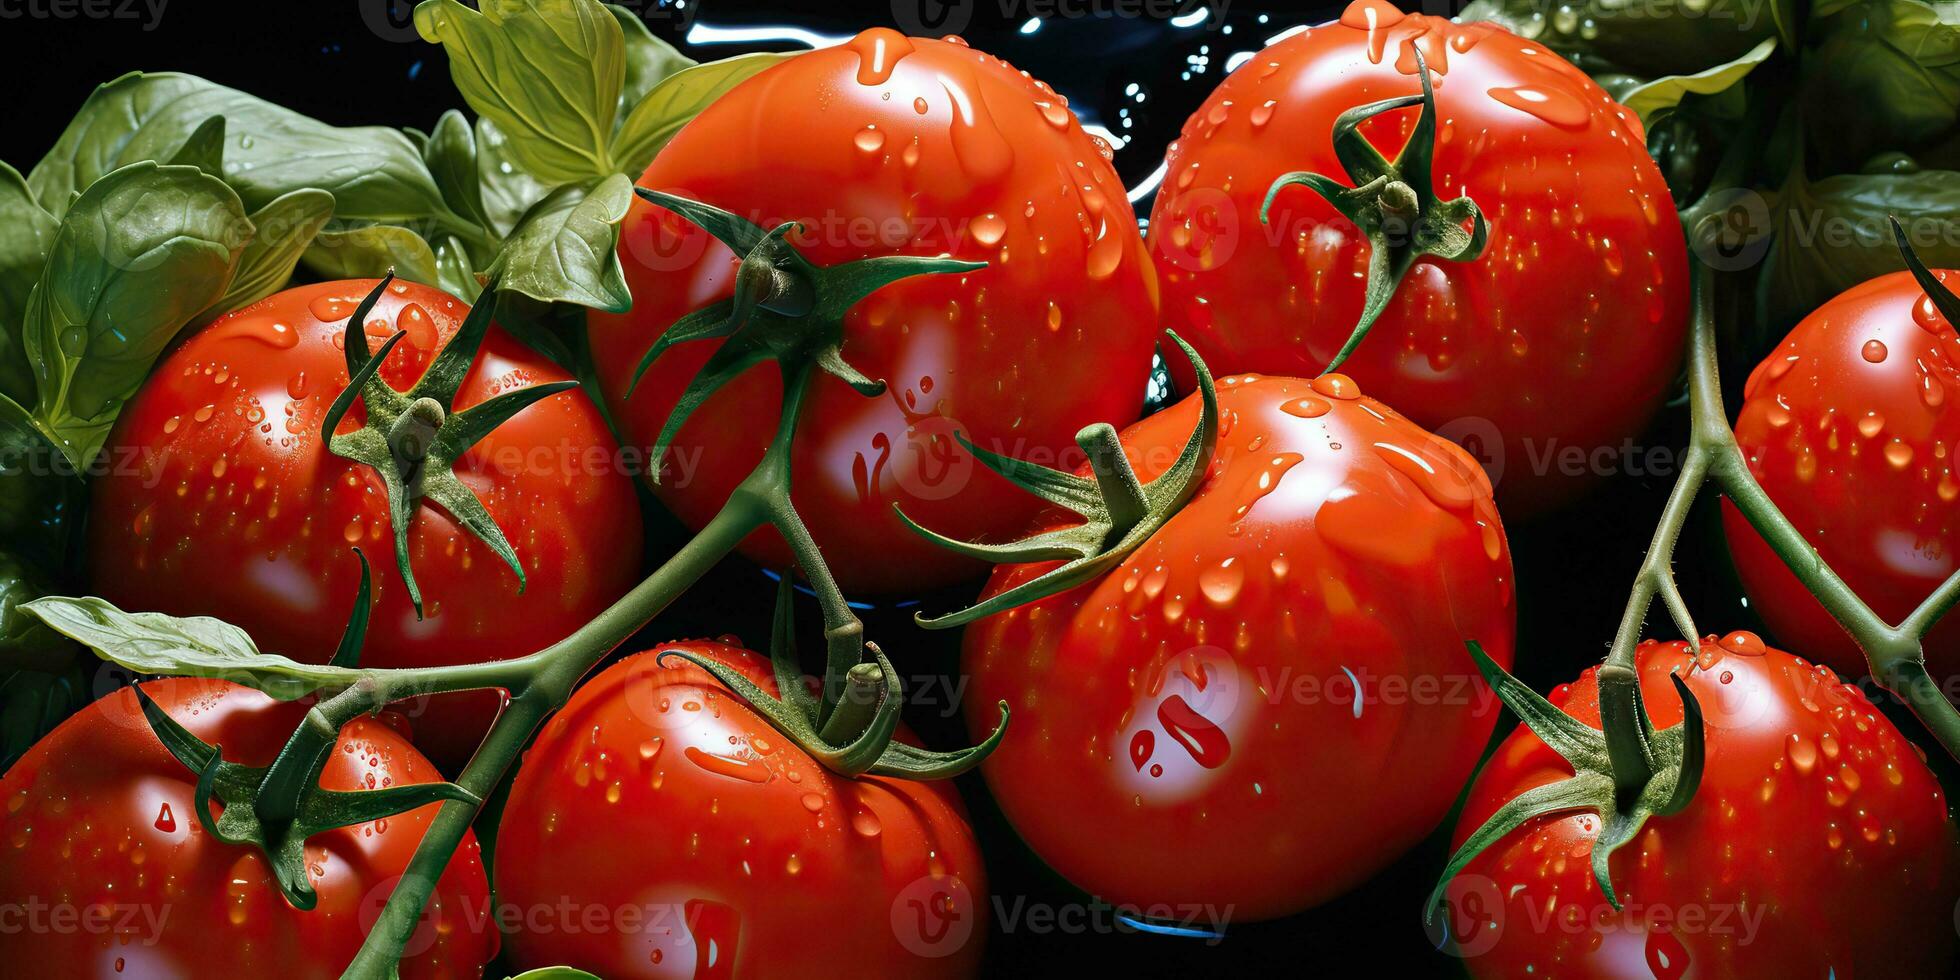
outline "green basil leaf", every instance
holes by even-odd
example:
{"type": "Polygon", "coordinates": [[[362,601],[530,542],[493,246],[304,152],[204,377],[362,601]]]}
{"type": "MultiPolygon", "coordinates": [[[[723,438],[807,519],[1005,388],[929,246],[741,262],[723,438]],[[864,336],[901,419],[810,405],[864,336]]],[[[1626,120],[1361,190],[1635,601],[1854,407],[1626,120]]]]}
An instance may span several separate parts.
{"type": "Polygon", "coordinates": [[[529,172],[554,184],[605,176],[618,170],[609,151],[625,69],[623,32],[618,21],[596,0],[496,0],[479,12],[453,0],[424,0],[414,11],[415,27],[425,40],[442,44],[449,55],[452,79],[470,107],[509,134],[512,156],[529,172]]]}
{"type": "Polygon", "coordinates": [[[488,118],[478,118],[475,127],[479,189],[489,229],[497,238],[507,237],[526,211],[549,192],[550,186],[534,177],[516,163],[510,152],[507,138],[488,118]]]}
{"type": "Polygon", "coordinates": [[[39,568],[55,572],[68,566],[85,491],[81,472],[38,425],[26,409],[5,396],[0,396],[0,537],[9,552],[39,568]]]}
{"type": "Polygon", "coordinates": [[[221,678],[246,684],[278,699],[291,700],[324,687],[343,687],[359,677],[358,669],[298,663],[280,655],[262,653],[243,629],[212,617],[176,617],[150,612],[129,613],[98,597],[45,597],[24,604],[23,608],[58,632],[95,651],[101,657],[136,673],[221,678]]]}
{"type": "Polygon", "coordinates": [[[1617,70],[1644,77],[1689,74],[1732,61],[1778,32],[1780,22],[1792,21],[1788,10],[1795,0],[1771,0],[1767,3],[1724,2],[1720,3],[1630,3],[1625,0],[1581,0],[1555,4],[1542,0],[1474,0],[1454,18],[1460,22],[1492,21],[1526,39],[1546,45],[1589,72],[1617,70]]]}
{"type": "Polygon", "coordinates": [[[134,161],[170,159],[199,124],[216,114],[225,116],[228,139],[225,177],[249,208],[259,208],[296,189],[317,188],[333,193],[340,219],[390,223],[432,221],[466,234],[472,231],[467,220],[450,212],[414,144],[399,131],[384,127],[334,127],[246,94],[193,76],[171,73],[131,73],[101,87],[89,98],[51,152],[33,169],[28,181],[44,206],[59,216],[72,195],[107,173],[134,161]]]}
{"type": "Polygon", "coordinates": [[[565,302],[613,312],[624,312],[632,304],[617,254],[618,225],[625,215],[633,198],[632,181],[623,174],[613,174],[592,186],[566,185],[555,189],[525,214],[492,266],[491,273],[498,276],[500,288],[547,302],[565,302]]]}
{"type": "Polygon", "coordinates": [[[1821,173],[1849,170],[1875,153],[1890,150],[1914,151],[1952,132],[1960,116],[1960,12],[1950,3],[1931,4],[1913,0],[1864,0],[1825,18],[1812,16],[1800,106],[1811,124],[1806,132],[1821,173]]]}
{"type": "Polygon", "coordinates": [[[22,608],[26,604],[50,594],[47,582],[34,568],[14,555],[0,551],[0,670],[59,670],[67,666],[76,651],[71,641],[22,608]]]}
{"type": "Polygon", "coordinates": [[[173,165],[193,166],[210,175],[223,177],[222,165],[226,124],[223,115],[214,115],[201,122],[183,144],[166,162],[173,165]]]}
{"type": "Polygon", "coordinates": [[[636,177],[643,172],[658,152],[684,126],[716,99],[744,81],[796,54],[796,52],[749,54],[701,64],[678,72],[658,83],[630,112],[622,124],[613,157],[623,171],[636,177]]]}
{"type": "Polygon", "coordinates": [[[1769,214],[1773,241],[1766,255],[1761,291],[1762,312],[1772,338],[1782,337],[1782,330],[1844,290],[1869,279],[1906,268],[1890,232],[1889,217],[1897,216],[1917,254],[1930,268],[1960,268],[1960,244],[1950,232],[1960,224],[1960,171],[1931,170],[1896,174],[1842,174],[1811,182],[1798,173],[1786,182],[1769,214]]]}
{"type": "Polygon", "coordinates": [[[620,96],[619,113],[622,117],[645,97],[658,82],[697,63],[651,33],[636,13],[616,4],[607,4],[606,8],[620,24],[625,44],[625,74],[620,96]]]}
{"type": "Polygon", "coordinates": [[[0,394],[24,403],[33,403],[35,392],[32,370],[28,362],[21,333],[28,297],[46,262],[48,248],[57,226],[56,220],[38,205],[24,178],[12,167],[0,161],[0,394]]]}
{"type": "Polygon", "coordinates": [[[512,976],[508,980],[601,980],[595,975],[567,966],[555,966],[531,970],[512,976]]]}
{"type": "Polygon", "coordinates": [[[291,191],[249,216],[256,235],[241,253],[232,281],[221,298],[199,316],[197,322],[204,323],[224,314],[250,305],[282,289],[292,278],[295,267],[333,214],[334,200],[331,194],[317,189],[291,191]]]}
{"type": "Polygon", "coordinates": [[[476,143],[470,124],[458,111],[452,109],[444,113],[422,148],[423,156],[448,206],[454,211],[485,227],[490,224],[484,208],[480,187],[476,143]]]}
{"type": "Polygon", "coordinates": [[[324,279],[373,278],[385,275],[392,269],[399,278],[434,286],[439,280],[435,253],[427,241],[414,231],[399,226],[374,224],[336,228],[320,232],[302,259],[309,270],[324,279]]]}
{"type": "Polygon", "coordinates": [[[237,194],[222,181],[193,168],[142,162],[116,170],[91,184],[64,216],[50,246],[48,262],[29,299],[23,333],[28,360],[37,372],[36,420],[79,468],[95,455],[124,399],[135,391],[162,350],[187,322],[222,296],[252,229],[237,194]]]}
{"type": "Polygon", "coordinates": [[[72,657],[70,663],[60,671],[18,670],[0,674],[0,773],[4,773],[29,749],[64,720],[88,704],[93,693],[79,657],[72,657]]]}
{"type": "Polygon", "coordinates": [[[1776,50],[1779,40],[1773,36],[1764,39],[1748,52],[1735,60],[1692,74],[1667,76],[1651,80],[1632,89],[1618,100],[1641,116],[1643,121],[1651,120],[1655,113],[1676,106],[1688,95],[1711,95],[1725,91],[1737,84],[1776,50]]]}
{"type": "Polygon", "coordinates": [[[445,236],[436,246],[436,264],[438,285],[446,292],[473,305],[482,292],[482,286],[476,279],[468,252],[455,236],[445,236]]]}

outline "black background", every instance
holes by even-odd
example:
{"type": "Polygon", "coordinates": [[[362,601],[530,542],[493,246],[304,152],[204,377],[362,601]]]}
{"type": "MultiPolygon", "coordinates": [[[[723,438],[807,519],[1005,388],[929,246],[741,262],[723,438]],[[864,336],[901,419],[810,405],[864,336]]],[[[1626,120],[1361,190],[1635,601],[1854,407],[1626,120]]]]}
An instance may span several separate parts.
{"type": "MultiPolygon", "coordinates": [[[[381,1],[253,4],[171,0],[153,25],[140,1],[123,17],[72,19],[26,16],[48,0],[0,0],[0,57],[9,111],[0,131],[0,157],[26,172],[52,144],[93,86],[130,70],[179,70],[203,75],[334,123],[429,127],[446,108],[461,106],[440,50],[415,38],[403,5],[381,1]]],[[[1084,15],[1089,9],[1164,10],[1169,4],[975,0],[950,8],[968,41],[1048,80],[1087,119],[1131,138],[1115,157],[1125,181],[1133,187],[1150,174],[1186,116],[1215,85],[1231,52],[1251,50],[1285,27],[1331,19],[1336,6],[1278,8],[1241,0],[1197,27],[1177,27],[1158,17],[1084,15]],[[1032,12],[1052,12],[1033,33],[1021,33],[1032,12]],[[1141,103],[1125,92],[1133,82],[1146,97],[1141,103]]],[[[1313,912],[1272,923],[1233,923],[1220,942],[1136,933],[1042,934],[1024,928],[988,937],[991,975],[1212,976],[1269,968],[1345,974],[1365,969],[1454,976],[1456,961],[1431,949],[1418,909],[1447,853],[1442,831],[1356,893],[1313,912]]],[[[1509,528],[1520,587],[1519,675],[1543,691],[1603,656],[1672,473],[1616,476],[1568,512],[1509,528]]],[[[679,9],[637,4],[653,31],[701,60],[752,50],[798,48],[782,43],[687,44],[688,28],[792,25],[836,36],[921,15],[917,7],[884,3],[745,3],[699,0],[679,9]]],[[[733,558],[646,632],[644,639],[736,633],[758,643],[766,639],[771,586],[757,569],[733,558]]],[[[1002,908],[1079,902],[1082,897],[1032,859],[993,809],[977,776],[961,781],[989,858],[990,886],[1002,908]]],[[[1677,555],[1682,586],[1705,629],[1759,628],[1741,602],[1706,498],[1677,555]]],[[[866,610],[868,632],[912,672],[955,671],[958,640],[912,627],[909,607],[866,610]]],[[[921,698],[909,718],[930,743],[949,747],[964,737],[948,706],[921,698]]],[[[1233,847],[1230,841],[1164,841],[1165,854],[1137,855],[1139,861],[1203,862],[1207,849],[1233,847]]],[[[1684,410],[1668,410],[1639,445],[1681,447],[1684,410]]],[[[970,597],[957,592],[919,598],[932,609],[949,609],[970,597]]],[[[671,552],[677,529],[656,530],[657,557],[671,552]]],[[[800,621],[815,624],[815,604],[805,600],[800,621]]]]}

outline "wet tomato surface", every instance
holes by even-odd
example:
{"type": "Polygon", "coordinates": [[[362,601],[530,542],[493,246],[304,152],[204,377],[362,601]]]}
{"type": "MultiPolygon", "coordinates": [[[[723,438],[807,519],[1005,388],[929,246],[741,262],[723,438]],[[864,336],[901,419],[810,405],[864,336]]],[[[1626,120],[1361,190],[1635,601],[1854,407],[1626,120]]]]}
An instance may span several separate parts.
{"type": "MultiPolygon", "coordinates": [[[[386,818],[319,833],[308,840],[305,854],[318,904],[308,912],[288,905],[261,851],[223,843],[207,834],[195,812],[196,777],[154,737],[133,690],[124,687],[80,711],[34,747],[0,781],[8,845],[0,848],[0,903],[25,915],[39,908],[46,919],[0,930],[0,957],[23,977],[172,978],[263,975],[306,980],[335,978],[352,958],[438,809],[434,804],[386,818]]],[[[474,835],[467,835],[434,889],[429,909],[406,945],[400,973],[405,980],[475,980],[499,947],[483,864],[474,835]]],[[[308,708],[302,702],[283,702],[224,681],[168,677],[143,687],[179,724],[236,763],[262,767],[271,763],[308,708]]],[[[385,721],[361,717],[342,730],[319,781],[325,790],[354,791],[437,781],[437,769],[385,721]]]]}
{"type": "MultiPolygon", "coordinates": [[[[528,574],[523,595],[511,570],[439,506],[425,500],[414,510],[408,552],[426,603],[419,620],[393,562],[393,528],[382,477],[370,467],[332,454],[319,436],[328,408],[347,383],[344,325],[376,281],[352,280],[295,287],[218,320],[179,344],[122,412],[110,440],[127,464],[95,482],[89,525],[89,558],[94,590],[126,610],[215,616],[247,630],[261,649],[317,663],[331,656],[343,631],[361,573],[351,549],[361,547],[374,566],[374,605],[361,663],[373,667],[427,666],[524,655],[558,640],[599,612],[636,580],[642,527],[634,492],[596,407],[576,391],[557,394],[518,413],[465,453],[455,470],[502,528],[528,574]]],[[[431,287],[397,280],[384,293],[365,326],[372,351],[398,330],[407,333],[380,368],[380,377],[401,391],[419,378],[469,310],[465,304],[431,287]]],[[[563,372],[492,325],[457,396],[460,410],[515,388],[567,379],[563,372]]],[[[445,695],[420,708],[417,741],[444,763],[462,763],[488,723],[494,694],[445,695]]],[[[366,416],[358,401],[337,430],[352,431],[366,416]]]]}
{"type": "MultiPolygon", "coordinates": [[[[1514,614],[1509,552],[1484,473],[1464,452],[1367,397],[1344,375],[1313,380],[1238,376],[1219,380],[1220,434],[1213,465],[1190,502],[1116,569],[1089,585],[981,620],[968,628],[962,669],[973,678],[966,702],[969,721],[992,716],[987,706],[1004,699],[1014,711],[1009,735],[982,768],[1009,821],[1039,856],[1074,884],[1109,901],[1154,906],[1229,908],[1235,920],[1285,915],[1338,896],[1388,863],[1440,822],[1475,763],[1499,709],[1464,648],[1474,638],[1502,665],[1512,661],[1514,614]]],[[[1151,479],[1171,463],[1199,417],[1196,397],[1129,427],[1121,441],[1140,478],[1151,479]]],[[[987,593],[1013,587],[1051,564],[1000,567],[987,593]]]]}
{"type": "MultiPolygon", "coordinates": [[[[1540,816],[1473,859],[1445,891],[1453,929],[1476,977],[1582,977],[1733,978],[1811,975],[1913,977],[1940,975],[1954,947],[1952,913],[1960,892],[1954,833],[1943,791],[1917,750],[1856,688],[1842,683],[1830,669],[1767,646],[1752,633],[1705,638],[1699,658],[1683,643],[1644,642],[1636,652],[1645,702],[1657,729],[1679,724],[1682,707],[1668,674],[1684,679],[1705,713],[1706,757],[1699,789],[1685,811],[1649,820],[1642,832],[1611,855],[1612,882],[1623,907],[1616,911],[1600,893],[1589,860],[1600,818],[1584,811],[1540,816]]],[[[1458,843],[1507,801],[1535,787],[1571,776],[1571,766],[1522,725],[1499,747],[1473,785],[1457,829],[1458,843]]],[[[1550,693],[1550,702],[1591,727],[1600,726],[1596,667],[1550,693]]]]}
{"type": "Polygon", "coordinates": [[[567,964],[610,978],[957,977],[975,974],[986,936],[988,908],[983,864],[959,800],[949,783],[836,776],[809,757],[705,671],[674,657],[660,665],[658,652],[677,648],[736,667],[773,695],[774,677],[763,657],[721,642],[686,642],[628,657],[585,683],[549,724],[523,761],[499,826],[496,877],[501,900],[521,910],[604,909],[635,917],[606,929],[526,928],[508,941],[513,961],[525,967],[567,964]]]}
{"type": "MultiPolygon", "coordinates": [[[[1948,411],[1949,394],[1960,396],[1960,338],[1907,271],[1875,278],[1840,295],[1804,319],[1752,373],[1734,431],[1754,477],[1823,559],[1882,617],[1896,624],[1953,572],[1960,543],[1960,482],[1951,453],[1960,443],[1960,415],[1948,411]]],[[[1778,642],[1855,677],[1870,673],[1861,650],[1726,499],[1723,516],[1732,555],[1753,603],[1778,642]]],[[[1924,640],[1929,668],[1941,679],[1960,671],[1960,622],[1948,617],[1924,640]]],[[[1960,273],[1937,272],[1950,288],[1960,285],[1960,273]]]]}
{"type": "MultiPolygon", "coordinates": [[[[874,28],[844,44],[801,55],[734,88],[691,122],[658,156],[639,185],[711,203],[769,228],[784,220],[804,223],[795,247],[819,267],[881,255],[942,255],[988,263],[983,270],[908,278],[871,294],[844,319],[843,356],[864,375],[887,382],[885,395],[869,399],[822,375],[805,405],[794,451],[794,498],[817,543],[832,555],[878,555],[878,560],[837,562],[833,572],[846,589],[882,592],[922,589],[983,575],[982,565],[933,546],[908,530],[892,513],[895,503],[926,525],[963,540],[1011,533],[1034,514],[1028,499],[973,461],[953,436],[1014,456],[1072,451],[1075,431],[1092,422],[1124,423],[1139,417],[1157,335],[1157,284],[1122,183],[1108,162],[1109,149],[1084,131],[1060,95],[1000,60],[953,39],[932,41],[874,28]]],[[[690,342],[666,352],[627,397],[632,373],[657,336],[683,315],[733,294],[731,251],[673,213],[637,200],[622,227],[620,253],[636,305],[625,315],[593,314],[590,330],[602,382],[628,439],[650,447],[685,388],[720,342],[690,342]]],[[[765,365],[721,388],[679,431],[658,495],[688,525],[703,526],[755,463],[775,429],[781,380],[765,365]]],[[[747,541],[746,552],[780,568],[789,554],[772,530],[747,541]]]]}
{"type": "MultiPolygon", "coordinates": [[[[1274,180],[1291,171],[1312,171],[1347,181],[1329,135],[1339,113],[1377,100],[1420,93],[1415,51],[1426,59],[1437,101],[1433,177],[1438,199],[1470,195],[1491,223],[1488,247],[1474,262],[1418,258],[1368,337],[1339,369],[1417,422],[1465,445],[1492,470],[1507,516],[1514,519],[1575,496],[1601,474],[1557,464],[1560,450],[1612,447],[1641,432],[1677,371],[1687,324],[1686,250],[1667,186],[1646,150],[1640,120],[1551,50],[1489,25],[1402,13],[1382,0],[1357,0],[1336,22],[1313,27],[1260,51],[1218,86],[1173,142],[1149,229],[1152,252],[1163,278],[1165,322],[1189,340],[1215,371],[1317,375],[1347,341],[1361,314],[1371,246],[1352,223],[1307,187],[1288,186],[1272,201],[1271,224],[1261,225],[1260,209],[1274,180]]],[[[1391,160],[1407,141],[1419,111],[1413,108],[1376,115],[1359,130],[1391,160]]]]}

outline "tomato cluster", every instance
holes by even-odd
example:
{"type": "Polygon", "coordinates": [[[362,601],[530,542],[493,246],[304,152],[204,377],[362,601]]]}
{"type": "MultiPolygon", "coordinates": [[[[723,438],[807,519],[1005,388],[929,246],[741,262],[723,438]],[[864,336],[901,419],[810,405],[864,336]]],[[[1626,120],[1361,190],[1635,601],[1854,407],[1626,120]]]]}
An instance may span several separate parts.
{"type": "MultiPolygon", "coordinates": [[[[368,144],[377,160],[405,151],[439,202],[436,243],[363,212],[405,278],[302,241],[318,281],[199,301],[148,353],[149,371],[82,425],[64,400],[90,376],[34,343],[30,363],[56,396],[17,406],[0,343],[0,435],[79,446],[93,426],[122,463],[90,480],[77,574],[100,598],[30,601],[11,541],[0,555],[0,653],[29,649],[25,622],[77,639],[139,673],[187,673],[114,690],[52,729],[1,776],[0,906],[85,924],[0,930],[0,956],[54,976],[332,975],[371,958],[406,894],[431,892],[398,961],[402,977],[481,977],[500,967],[621,977],[968,977],[981,972],[993,905],[976,827],[949,777],[979,767],[987,796],[1029,854],[1093,900],[1272,920],[1338,901],[1417,849],[1460,808],[1433,937],[1478,976],[1931,975],[1952,965],[1960,853],[1943,789],[1924,756],[1848,677],[1885,656],[1891,685],[1921,666],[1842,629],[1846,602],[1780,534],[1782,516],[1880,620],[1902,621],[1953,575],[1960,524],[1947,397],[1960,382],[1959,300],[1921,267],[1867,281],[1811,312],[1749,376],[1723,481],[1763,491],[1723,504],[1735,565],[1780,650],[1750,632],[1638,646],[1648,589],[1694,634],[1661,555],[1651,557],[1609,660],[1540,699],[1518,680],[1520,592],[1505,524],[1578,500],[1590,483],[1540,465],[1560,449],[1613,447],[1640,434],[1680,373],[1691,327],[1690,249],[1640,111],[1661,95],[1581,70],[1530,35],[1355,0],[1336,21],[1275,39],[1223,79],[1169,147],[1146,239],[1105,144],[1051,87],[962,41],[878,29],[793,57],[694,65],[600,3],[466,5],[429,0],[415,14],[482,118],[368,144]],[[852,598],[908,600],[983,581],[972,606],[916,621],[958,627],[969,749],[934,754],[902,723],[900,669],[864,635],[852,598]],[[733,550],[782,577],[770,654],[645,626],[733,550]],[[799,575],[825,612],[825,675],[804,678],[791,611],[799,575]],[[646,555],[641,492],[698,535],[670,553],[646,555]],[[1160,344],[1182,399],[1146,416],[1143,395],[1160,344]],[[537,105],[570,104],[589,147],[537,105]],[[1525,722],[1486,752],[1505,704],[1525,722]]],[[[271,211],[248,165],[222,164],[223,118],[130,165],[271,211]]],[[[1697,453],[1708,450],[1711,340],[1688,361],[1697,453]]],[[[1960,626],[1921,637],[1933,680],[1960,668],[1960,626]]],[[[1670,550],[1697,482],[1655,537],[1670,550]]],[[[53,331],[71,359],[102,338],[53,331]]],[[[45,280],[25,316],[52,318],[45,280]]]]}

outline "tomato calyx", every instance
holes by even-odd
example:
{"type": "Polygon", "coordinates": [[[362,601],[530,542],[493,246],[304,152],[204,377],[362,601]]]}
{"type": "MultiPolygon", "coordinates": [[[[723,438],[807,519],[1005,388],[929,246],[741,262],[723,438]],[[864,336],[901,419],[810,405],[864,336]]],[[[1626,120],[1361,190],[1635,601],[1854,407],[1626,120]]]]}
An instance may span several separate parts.
{"type": "MultiPolygon", "coordinates": [[[[227,844],[258,847],[266,857],[284,897],[296,908],[309,911],[317,903],[304,851],[306,839],[325,831],[393,816],[434,802],[456,800],[480,806],[479,797],[452,783],[436,782],[348,792],[322,789],[318,783],[341,729],[315,705],[269,767],[251,767],[224,760],[221,746],[204,742],[169,715],[138,685],[134,690],[148,724],[163,746],[199,779],[194,796],[194,813],[206,833],[227,844]],[[214,818],[210,805],[215,798],[223,807],[214,818]]],[[[333,660],[334,666],[353,667],[364,636],[370,604],[371,577],[365,557],[361,557],[362,577],[354,613],[333,660]]]]}
{"type": "Polygon", "coordinates": [[[991,753],[1005,734],[1010,710],[1006,701],[999,702],[1000,722],[982,743],[949,752],[933,752],[894,740],[904,700],[899,674],[875,642],[863,643],[871,658],[844,671],[839,685],[827,685],[822,697],[810,690],[801,671],[794,638],[792,574],[780,575],[769,653],[778,692],[774,697],[736,669],[713,658],[672,649],[658,653],[657,662],[676,656],[709,672],[739,696],[778,731],[826,767],[844,776],[872,775],[916,779],[950,778],[972,769],[991,753]]]}
{"type": "Polygon", "coordinates": [[[1077,443],[1087,454],[1093,479],[983,450],[958,433],[960,443],[987,467],[1029,493],[1081,516],[1083,521],[1006,544],[985,544],[952,539],[919,525],[894,504],[895,513],[912,530],[946,549],[994,564],[1065,560],[1064,564],[972,606],[937,617],[915,614],[915,622],[928,629],[952,628],[1071,589],[1106,573],[1165,525],[1195,493],[1214,456],[1218,434],[1218,411],[1214,381],[1202,358],[1175,332],[1165,331],[1189,359],[1197,379],[1200,399],[1199,421],[1173,464],[1147,484],[1138,478],[1125,455],[1115,428],[1107,423],[1090,424],[1077,434],[1077,443]]]}
{"type": "Polygon", "coordinates": [[[1598,813],[1602,825],[1592,845],[1591,868],[1602,893],[1615,910],[1622,906],[1610,879],[1611,853],[1637,835],[1650,817],[1678,813],[1690,803],[1700,782],[1705,756],[1705,735],[1698,701],[1679,675],[1669,675],[1683,706],[1683,722],[1669,729],[1657,730],[1643,707],[1637,674],[1627,666],[1610,662],[1599,669],[1598,681],[1603,730],[1595,729],[1561,710],[1490,659],[1475,640],[1465,643],[1481,674],[1499,698],[1539,738],[1573,767],[1574,776],[1525,791],[1502,806],[1454,852],[1425,905],[1425,920],[1432,920],[1449,882],[1478,854],[1539,816],[1587,809],[1598,813]]]}
{"type": "Polygon", "coordinates": [[[495,279],[489,282],[454,337],[442,348],[421,378],[407,392],[398,392],[379,377],[378,369],[406,333],[397,330],[374,355],[369,355],[365,319],[395,278],[391,270],[360,303],[347,322],[343,344],[350,381],[331,405],[322,423],[321,437],[333,454],[369,466],[382,477],[389,500],[397,566],[419,620],[423,614],[423,599],[408,557],[407,531],[418,504],[425,499],[439,505],[510,567],[517,577],[519,595],[525,590],[525,572],[512,546],[474,492],[453,474],[452,467],[465,452],[509,418],[546,397],[577,387],[574,381],[540,384],[511,391],[456,412],[455,400],[489,326],[494,311],[495,279]],[[341,435],[336,428],[357,398],[367,411],[365,426],[341,435]]]}
{"type": "Polygon", "coordinates": [[[1367,238],[1371,247],[1363,313],[1350,336],[1322,373],[1335,371],[1358,346],[1393,297],[1400,282],[1416,260],[1426,255],[1452,261],[1470,261],[1480,257],[1488,241],[1488,226],[1480,208],[1467,194],[1448,201],[1437,201],[1433,181],[1436,111],[1432,85],[1422,54],[1413,47],[1422,93],[1382,100],[1351,108],[1336,118],[1332,135],[1333,148],[1353,186],[1317,173],[1298,171],[1280,176],[1270,188],[1261,209],[1261,223],[1269,223],[1273,200],[1288,186],[1306,185],[1351,221],[1367,238]],[[1421,111],[1406,144],[1393,162],[1386,159],[1359,131],[1359,126],[1376,115],[1420,105],[1421,111]]]}
{"type": "Polygon", "coordinates": [[[819,268],[797,251],[789,238],[803,229],[798,222],[785,222],[770,230],[713,205],[645,188],[634,188],[641,198],[681,216],[710,234],[740,257],[733,296],[695,311],[674,322],[654,342],[635,369],[628,392],[666,350],[682,342],[726,338],[684,390],[652,447],[655,460],[662,459],[689,415],[728,382],[764,360],[775,360],[786,374],[808,363],[843,381],[866,398],[884,393],[885,382],[867,377],[843,359],[843,318],[854,305],[882,287],[913,276],[974,271],[987,263],[936,257],[886,255],[819,268]]]}

